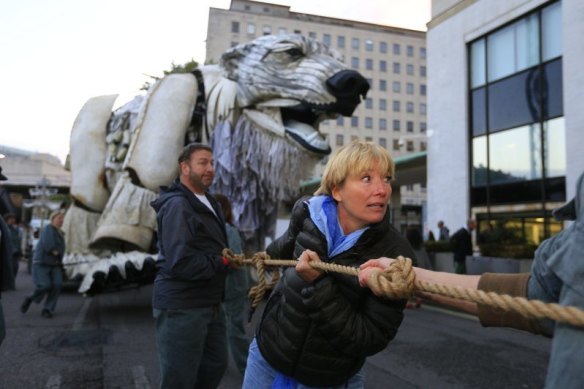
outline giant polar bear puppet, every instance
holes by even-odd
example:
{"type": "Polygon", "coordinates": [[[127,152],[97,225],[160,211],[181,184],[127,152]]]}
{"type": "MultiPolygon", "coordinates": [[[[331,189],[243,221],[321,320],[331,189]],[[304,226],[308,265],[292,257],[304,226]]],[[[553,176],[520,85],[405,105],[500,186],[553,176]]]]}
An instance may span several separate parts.
{"type": "Polygon", "coordinates": [[[139,96],[111,113],[117,95],[91,98],[81,110],[73,126],[70,146],[71,192],[74,202],[67,212],[64,227],[67,245],[64,265],[69,279],[81,278],[80,292],[97,292],[109,286],[151,282],[154,273],[156,216],[149,203],[156,198],[159,188],[170,184],[178,175],[178,155],[185,144],[194,141],[208,142],[214,150],[216,177],[210,192],[223,193],[231,199],[236,223],[254,249],[261,249],[265,236],[273,236],[278,202],[294,200],[301,180],[309,177],[316,162],[331,151],[328,142],[317,130],[321,121],[343,115],[349,117],[369,89],[369,84],[359,73],[346,67],[334,52],[315,40],[299,35],[262,36],[249,43],[231,48],[222,55],[219,65],[204,66],[191,74],[171,74],[156,82],[144,96],[139,96]]]}

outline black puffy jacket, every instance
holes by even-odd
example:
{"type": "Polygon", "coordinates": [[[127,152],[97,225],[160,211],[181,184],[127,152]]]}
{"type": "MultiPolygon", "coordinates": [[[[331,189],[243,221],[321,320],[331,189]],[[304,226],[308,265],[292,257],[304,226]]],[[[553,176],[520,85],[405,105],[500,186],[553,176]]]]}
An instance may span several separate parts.
{"type": "MultiPolygon", "coordinates": [[[[404,300],[393,300],[375,297],[369,289],[360,287],[356,277],[330,272],[311,284],[305,282],[293,268],[287,268],[268,301],[256,335],[259,348],[263,356],[273,368],[307,386],[334,386],[342,384],[359,371],[367,357],[383,350],[394,337],[403,318],[404,300]]],[[[306,248],[317,252],[322,261],[357,267],[367,260],[383,256],[392,257],[403,255],[414,259],[414,254],[408,242],[390,225],[387,213],[382,222],[370,226],[357,241],[354,248],[328,259],[326,238],[318,229],[309,216],[307,199],[301,199],[294,206],[288,231],[269,246],[266,251],[273,258],[298,258],[306,248]]]]}

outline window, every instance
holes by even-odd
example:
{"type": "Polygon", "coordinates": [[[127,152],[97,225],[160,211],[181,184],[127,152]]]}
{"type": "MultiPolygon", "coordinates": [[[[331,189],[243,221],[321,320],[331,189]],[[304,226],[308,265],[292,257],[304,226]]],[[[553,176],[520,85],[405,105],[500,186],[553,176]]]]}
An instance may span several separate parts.
{"type": "Polygon", "coordinates": [[[315,39],[316,39],[317,35],[316,32],[309,32],[309,34],[308,34],[310,38],[315,39]]]}
{"type": "Polygon", "coordinates": [[[426,122],[420,122],[420,131],[421,133],[425,133],[427,129],[427,125],[426,122]]]}
{"type": "MultiPolygon", "coordinates": [[[[565,127],[563,114],[562,33],[562,2],[557,1],[527,14],[510,24],[476,39],[468,45],[470,89],[468,95],[469,102],[468,107],[472,173],[471,178],[471,206],[478,206],[535,202],[566,201],[565,184],[566,165],[565,156],[565,127]]],[[[542,213],[543,223],[550,225],[550,216],[542,213]]]]}
{"type": "Polygon", "coordinates": [[[372,109],[373,107],[372,99],[370,98],[366,98],[365,101],[365,108],[368,109],[372,109]]]}
{"type": "Polygon", "coordinates": [[[264,25],[263,28],[263,35],[271,35],[272,31],[271,26],[264,25]]]}
{"type": "Polygon", "coordinates": [[[295,34],[302,34],[302,31],[298,29],[294,29],[293,32],[295,34]]]}
{"type": "Polygon", "coordinates": [[[393,150],[399,150],[400,148],[399,139],[393,139],[393,150]]]}
{"type": "Polygon", "coordinates": [[[344,142],[344,138],[343,134],[337,134],[336,137],[336,145],[339,146],[343,146],[344,142]]]}
{"type": "Polygon", "coordinates": [[[233,41],[230,43],[230,47],[234,47],[238,45],[239,43],[235,41],[233,41]]]}
{"type": "Polygon", "coordinates": [[[340,48],[345,48],[345,37],[341,35],[337,37],[337,47],[340,48]]]}
{"type": "Polygon", "coordinates": [[[400,63],[396,62],[394,62],[393,65],[393,73],[396,74],[400,74],[401,70],[400,63]]]}
{"type": "Polygon", "coordinates": [[[393,120],[393,131],[400,131],[401,129],[401,124],[400,120],[393,120]]]}
{"type": "Polygon", "coordinates": [[[387,83],[386,80],[379,80],[379,87],[380,91],[386,91],[387,87],[387,83]]]}
{"type": "Polygon", "coordinates": [[[409,113],[414,113],[414,103],[413,103],[410,101],[409,100],[406,104],[406,111],[409,113]]]}
{"type": "Polygon", "coordinates": [[[420,84],[419,89],[420,87],[420,95],[425,96],[427,93],[427,88],[425,84],[420,84]]]}
{"type": "Polygon", "coordinates": [[[365,139],[366,142],[372,142],[372,140],[373,140],[371,136],[366,136],[365,139]]]}
{"type": "Polygon", "coordinates": [[[268,7],[263,7],[263,11],[264,13],[268,13],[270,12],[270,8],[268,7]]]}
{"type": "Polygon", "coordinates": [[[409,132],[413,132],[414,130],[414,122],[412,121],[407,121],[407,129],[406,127],[408,133],[409,132]]]}
{"type": "Polygon", "coordinates": [[[425,115],[426,113],[427,107],[425,103],[420,103],[420,114],[425,115]]]}
{"type": "Polygon", "coordinates": [[[420,58],[425,59],[426,57],[426,49],[425,47],[421,47],[420,50],[420,58]]]}
{"type": "Polygon", "coordinates": [[[387,120],[384,118],[380,118],[379,121],[379,130],[386,130],[387,128],[387,120]]]}
{"type": "Polygon", "coordinates": [[[406,94],[411,95],[414,93],[414,84],[412,83],[407,83],[406,86],[406,94]]]}
{"type": "Polygon", "coordinates": [[[422,77],[426,77],[426,66],[420,66],[420,76],[422,77]]]}
{"type": "Polygon", "coordinates": [[[331,36],[332,35],[324,33],[326,34],[323,34],[323,43],[328,46],[331,46],[331,36]]]}
{"type": "Polygon", "coordinates": [[[409,57],[413,57],[414,55],[414,47],[410,45],[408,45],[407,48],[407,56],[409,57]]]}
{"type": "Polygon", "coordinates": [[[359,58],[357,57],[352,57],[351,60],[351,65],[353,69],[358,69],[359,67],[359,58]]]}
{"type": "Polygon", "coordinates": [[[426,151],[427,149],[427,147],[426,142],[422,141],[420,143],[420,151],[426,151]]]}
{"type": "Polygon", "coordinates": [[[337,116],[336,122],[338,126],[344,126],[344,118],[343,116],[339,116],[338,118],[337,116]]]}
{"type": "Polygon", "coordinates": [[[370,78],[366,78],[367,81],[370,87],[370,90],[373,90],[373,80],[370,78]]]}
{"type": "Polygon", "coordinates": [[[407,64],[406,67],[406,73],[409,75],[414,75],[414,65],[410,64],[407,64]]]}
{"type": "Polygon", "coordinates": [[[393,103],[393,111],[395,112],[399,112],[401,108],[400,101],[396,100],[394,100],[393,103]]]}
{"type": "Polygon", "coordinates": [[[354,116],[352,117],[351,118],[351,127],[358,127],[359,125],[359,118],[358,116],[354,116]]]}
{"type": "Polygon", "coordinates": [[[488,36],[487,45],[487,72],[489,81],[494,81],[537,64],[539,57],[539,18],[537,13],[533,13],[525,18],[488,36]]]}
{"type": "Polygon", "coordinates": [[[356,135],[351,135],[350,139],[352,140],[350,141],[354,141],[359,139],[360,138],[356,135]]]}
{"type": "Polygon", "coordinates": [[[401,91],[401,83],[398,81],[394,81],[392,84],[392,91],[395,93],[400,93],[401,91]]]}
{"type": "Polygon", "coordinates": [[[393,45],[393,54],[396,55],[400,55],[401,48],[399,44],[395,43],[393,45]]]}
{"type": "Polygon", "coordinates": [[[231,24],[231,33],[239,33],[240,31],[240,26],[239,22],[235,21],[232,21],[231,24]]]}
{"type": "Polygon", "coordinates": [[[373,51],[373,41],[371,40],[367,40],[366,39],[365,44],[366,51],[371,52],[373,51]]]}
{"type": "Polygon", "coordinates": [[[278,30],[278,34],[282,35],[283,34],[287,34],[287,29],[284,27],[279,27],[278,30]]]}
{"type": "Polygon", "coordinates": [[[360,42],[359,38],[352,38],[351,43],[352,48],[358,50],[360,46],[360,42]]]}
{"type": "Polygon", "coordinates": [[[380,60],[379,63],[379,68],[380,72],[384,72],[384,74],[387,70],[387,62],[384,60],[380,60]]]}
{"type": "Polygon", "coordinates": [[[247,33],[251,35],[255,34],[255,25],[252,23],[248,23],[247,28],[247,33]]]}
{"type": "Polygon", "coordinates": [[[561,56],[562,52],[562,26],[561,3],[557,2],[542,10],[542,49],[543,61],[547,61],[554,58],[561,56]]]}
{"type": "Polygon", "coordinates": [[[379,49],[380,53],[387,53],[387,43],[385,42],[380,42],[379,45],[379,49]]]}
{"type": "Polygon", "coordinates": [[[368,129],[372,129],[373,127],[373,119],[370,117],[366,117],[365,120],[365,127],[368,129]]]}
{"type": "Polygon", "coordinates": [[[371,59],[366,59],[366,70],[373,70],[373,60],[371,59]]]}
{"type": "Polygon", "coordinates": [[[413,141],[407,141],[406,144],[406,150],[409,152],[413,152],[414,150],[414,145],[413,141]]]}
{"type": "Polygon", "coordinates": [[[384,111],[386,110],[386,99],[382,98],[380,98],[379,101],[379,110],[384,111]]]}
{"type": "Polygon", "coordinates": [[[386,138],[379,138],[378,142],[380,147],[386,148],[387,146],[387,142],[386,138]]]}

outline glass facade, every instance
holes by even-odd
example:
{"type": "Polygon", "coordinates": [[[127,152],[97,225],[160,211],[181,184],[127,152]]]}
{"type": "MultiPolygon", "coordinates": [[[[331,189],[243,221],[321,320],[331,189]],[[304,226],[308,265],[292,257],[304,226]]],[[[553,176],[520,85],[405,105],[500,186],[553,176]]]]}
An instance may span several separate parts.
{"type": "MultiPolygon", "coordinates": [[[[469,128],[471,143],[471,206],[478,207],[534,203],[541,203],[541,214],[533,216],[515,215],[525,227],[526,219],[532,218],[541,219],[542,233],[536,233],[535,243],[551,232],[552,223],[544,205],[549,201],[565,201],[565,133],[562,94],[561,2],[554,2],[476,40],[469,44],[469,128]]],[[[532,226],[541,225],[531,220],[528,224],[532,226]]]]}

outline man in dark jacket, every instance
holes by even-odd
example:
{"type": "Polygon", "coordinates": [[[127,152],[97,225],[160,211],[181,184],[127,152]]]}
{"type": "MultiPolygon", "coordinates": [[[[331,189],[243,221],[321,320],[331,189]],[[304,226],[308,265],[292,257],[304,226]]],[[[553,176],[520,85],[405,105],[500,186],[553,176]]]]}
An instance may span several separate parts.
{"type": "Polygon", "coordinates": [[[472,239],[472,231],[476,228],[476,223],[472,218],[467,221],[466,227],[461,228],[451,236],[450,241],[453,248],[453,257],[455,268],[455,273],[460,274],[466,274],[466,256],[473,254],[472,239]]]}
{"type": "Polygon", "coordinates": [[[157,271],[153,293],[153,312],[156,323],[157,340],[161,372],[161,388],[216,388],[220,382],[227,365],[227,350],[225,321],[222,303],[227,265],[221,254],[227,243],[224,218],[220,207],[214,198],[207,191],[214,177],[213,159],[211,147],[199,144],[190,144],[184,148],[179,158],[179,178],[168,188],[162,188],[160,197],[151,203],[157,214],[159,255],[157,261],[157,271]]]}

